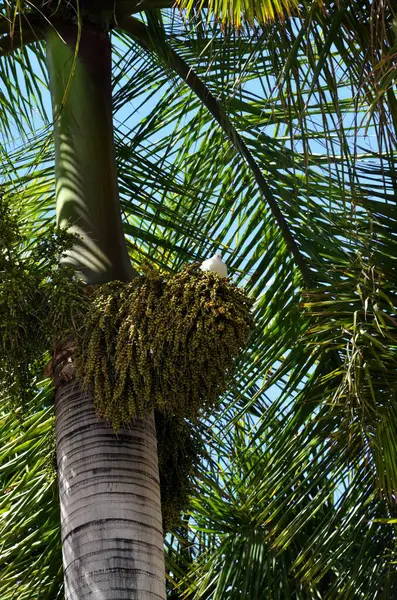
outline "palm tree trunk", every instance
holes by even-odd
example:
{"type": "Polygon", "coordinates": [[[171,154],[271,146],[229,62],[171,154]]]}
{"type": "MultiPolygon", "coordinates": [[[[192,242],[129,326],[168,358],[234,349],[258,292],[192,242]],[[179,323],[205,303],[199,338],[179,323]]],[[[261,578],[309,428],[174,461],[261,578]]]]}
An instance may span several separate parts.
{"type": "Polygon", "coordinates": [[[62,527],[62,538],[66,600],[96,599],[107,600],[137,599],[150,600],[165,598],[163,548],[157,454],[154,419],[136,420],[131,429],[121,429],[116,436],[110,425],[96,417],[91,398],[81,390],[76,382],[72,381],[58,388],[56,395],[56,423],[57,457],[62,527]]]}
{"type": "MultiPolygon", "coordinates": [[[[116,435],[110,426],[96,416],[92,401],[74,380],[60,385],[56,393],[56,433],[66,600],[100,599],[105,600],[137,599],[142,600],[165,599],[165,577],[156,436],[153,415],[136,421],[116,435]]],[[[72,229],[81,237],[67,259],[89,285],[115,280],[129,280],[133,275],[123,235],[118,194],[112,121],[111,80],[111,50],[108,34],[91,24],[83,28],[79,37],[76,27],[65,26],[47,33],[47,51],[51,93],[53,102],[56,157],[57,222],[72,229]]]]}

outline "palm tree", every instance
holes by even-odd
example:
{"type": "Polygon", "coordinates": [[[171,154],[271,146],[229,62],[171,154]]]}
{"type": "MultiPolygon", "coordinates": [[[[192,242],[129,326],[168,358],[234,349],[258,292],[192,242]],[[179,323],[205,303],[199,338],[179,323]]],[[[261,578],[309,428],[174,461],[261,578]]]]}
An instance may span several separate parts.
{"type": "MultiPolygon", "coordinates": [[[[39,2],[25,5],[19,2],[2,4],[2,51],[12,55],[20,46],[25,53],[29,42],[36,43],[35,56],[42,62],[40,40],[44,40],[47,57],[48,81],[53,106],[57,223],[79,234],[66,260],[88,285],[131,280],[134,275],[124,238],[119,201],[113,133],[110,29],[119,22],[129,30],[137,30],[135,37],[143,44],[151,46],[147,25],[128,16],[135,11],[134,3],[128,2],[116,7],[114,1],[101,3],[57,3],[39,2]]],[[[136,595],[143,598],[161,598],[165,595],[162,526],[154,415],[150,413],[119,432],[117,438],[105,422],[98,420],[90,396],[71,381],[58,386],[55,402],[56,407],[57,455],[62,531],[62,544],[66,598],[75,598],[94,593],[109,598],[136,595]]],[[[23,126],[17,108],[27,100],[19,98],[11,110],[16,126],[23,126]]],[[[59,381],[66,378],[56,356],[53,370],[59,381]]],[[[13,57],[3,65],[2,77],[8,78],[7,63],[13,68],[13,57]]],[[[146,13],[152,19],[156,6],[149,3],[146,13]]],[[[12,84],[8,81],[6,89],[12,93],[12,84]]],[[[187,70],[183,61],[180,68],[187,70]]]]}
{"type": "MultiPolygon", "coordinates": [[[[199,257],[221,244],[229,254],[230,267],[258,299],[256,311],[259,326],[230,395],[225,400],[225,413],[217,428],[233,432],[220,443],[215,435],[208,440],[223,457],[223,468],[209,457],[201,473],[201,492],[209,503],[195,501],[196,520],[204,535],[195,534],[194,577],[176,577],[176,565],[170,561],[169,579],[181,579],[179,587],[198,597],[259,597],[265,584],[270,597],[312,597],[351,594],[358,582],[368,597],[387,597],[391,585],[385,577],[394,542],[391,526],[376,523],[393,515],[386,495],[394,490],[393,405],[388,410],[392,381],[382,376],[377,349],[382,346],[383,365],[393,364],[393,342],[383,342],[386,318],[391,341],[394,312],[382,305],[380,314],[367,308],[380,304],[361,292],[370,272],[375,286],[386,279],[385,292],[389,302],[392,290],[393,226],[389,205],[393,184],[393,130],[392,43],[370,28],[370,7],[346,3],[325,12],[315,3],[305,6],[298,20],[268,25],[254,34],[245,30],[224,44],[216,22],[193,19],[186,23],[149,1],[141,18],[129,16],[136,11],[128,2],[101,8],[101,29],[88,2],[65,14],[49,5],[24,7],[17,2],[10,14],[7,1],[3,8],[2,129],[12,139],[29,124],[32,106],[47,125],[39,67],[47,80],[42,38],[46,38],[54,113],[58,219],[78,227],[82,238],[69,259],[88,283],[130,278],[132,273],[122,237],[112,144],[109,47],[102,23],[118,24],[113,63],[113,104],[121,204],[129,254],[136,269],[146,254],[167,269],[177,269],[184,259],[199,257]],[[117,109],[149,90],[165,94],[135,127],[117,109]],[[379,141],[374,151],[365,146],[359,123],[346,120],[351,110],[362,116],[368,109],[379,141]],[[238,543],[231,549],[219,523],[229,524],[228,531],[252,532],[246,554],[238,543]],[[234,501],[251,507],[248,524],[224,503],[225,489],[232,488],[234,501]],[[278,567],[250,578],[245,564],[273,565],[280,556],[278,567]],[[247,478],[231,473],[225,468],[238,444],[243,449],[235,461],[247,478]],[[353,563],[363,529],[368,552],[358,568],[353,563]],[[263,462],[254,459],[270,446],[273,480],[263,462]],[[374,328],[356,338],[357,314],[374,328]],[[255,415],[246,435],[238,420],[244,415],[255,415]],[[273,397],[278,385],[283,389],[276,403],[266,398],[269,389],[273,397]],[[378,501],[373,481],[376,471],[383,499],[378,501]],[[351,353],[347,343],[353,333],[357,354],[351,353]],[[382,180],[382,191],[370,183],[374,175],[382,180]],[[185,81],[172,81],[167,67],[185,81]],[[265,541],[270,550],[265,560],[261,554],[265,541]],[[366,376],[351,380],[351,369],[366,376]],[[302,287],[307,310],[300,309],[302,287]],[[363,301],[363,311],[354,310],[356,301],[363,301]],[[259,480],[266,482],[255,495],[259,480]],[[358,507],[367,507],[356,519],[358,507]],[[335,488],[340,498],[334,507],[335,488]],[[371,520],[370,531],[362,524],[371,520]]],[[[37,543],[15,560],[22,543],[16,509],[5,550],[4,599],[11,580],[18,580],[19,597],[32,597],[26,586],[27,575],[41,582],[40,599],[58,594],[53,522],[46,512],[47,534],[39,539],[33,529],[53,497],[52,486],[42,485],[45,445],[36,435],[49,429],[42,391],[34,401],[32,428],[15,437],[16,426],[12,413],[5,418],[4,439],[10,439],[3,469],[7,492],[3,506],[28,506],[22,498],[41,498],[41,509],[22,523],[22,532],[37,543]],[[32,438],[29,454],[40,448],[31,477],[22,476],[24,449],[32,438]]],[[[53,148],[47,130],[33,130],[21,147],[2,146],[6,176],[4,188],[18,192],[25,210],[46,225],[51,216],[53,148]]],[[[114,437],[96,418],[87,397],[66,384],[58,393],[59,412],[74,401],[87,420],[91,434],[113,443],[114,437]]],[[[144,506],[152,506],[145,529],[154,531],[152,580],[162,581],[159,494],[152,487],[144,506]]],[[[152,454],[138,459],[153,465],[154,430],[149,418],[122,434],[115,453],[128,456],[135,438],[145,435],[152,454]]],[[[87,578],[90,568],[76,560],[69,569],[66,549],[67,595],[80,580],[75,566],[87,578]]],[[[98,447],[89,470],[101,469],[110,447],[98,447]]],[[[121,536],[107,526],[104,538],[119,546],[121,536]]],[[[131,542],[140,542],[132,525],[122,531],[131,542]]],[[[387,6],[382,16],[388,33],[393,17],[387,6]]],[[[59,464],[70,451],[58,440],[59,464]]],[[[145,575],[137,587],[141,595],[151,577],[145,575]]],[[[68,483],[69,473],[60,471],[60,481],[68,483]]],[[[145,473],[151,483],[157,478],[152,471],[145,473]]],[[[114,586],[120,581],[120,567],[118,563],[114,586]]],[[[131,498],[126,511],[137,507],[131,498]]],[[[105,585],[113,586],[109,573],[105,585]]]]}

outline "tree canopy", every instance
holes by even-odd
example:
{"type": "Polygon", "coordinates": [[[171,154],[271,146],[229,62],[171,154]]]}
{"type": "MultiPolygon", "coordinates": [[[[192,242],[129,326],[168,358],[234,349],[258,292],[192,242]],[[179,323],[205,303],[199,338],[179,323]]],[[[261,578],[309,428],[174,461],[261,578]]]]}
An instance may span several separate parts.
{"type": "MultiPolygon", "coordinates": [[[[139,272],[145,260],[166,272],[179,272],[184,263],[198,261],[221,249],[233,280],[250,294],[255,303],[255,331],[217,415],[204,417],[194,425],[206,442],[206,454],[193,476],[195,489],[184,524],[166,538],[169,596],[221,600],[240,598],[391,598],[396,588],[395,492],[397,483],[396,434],[396,281],[395,154],[397,118],[395,88],[396,16],[391,2],[252,2],[245,21],[240,21],[245,2],[180,2],[190,13],[171,8],[169,2],[145,0],[137,9],[127,2],[116,3],[111,14],[115,140],[124,229],[133,266],[139,272]]],[[[50,20],[56,30],[58,3],[0,1],[0,114],[1,192],[19,207],[24,229],[33,241],[47,238],[54,218],[54,155],[41,27],[50,20]]],[[[51,434],[51,393],[45,380],[39,381],[25,417],[8,406],[4,390],[0,425],[2,497],[0,501],[1,598],[61,598],[59,519],[54,479],[48,460],[51,434]]],[[[75,20],[84,19],[89,2],[80,3],[75,20]]]]}

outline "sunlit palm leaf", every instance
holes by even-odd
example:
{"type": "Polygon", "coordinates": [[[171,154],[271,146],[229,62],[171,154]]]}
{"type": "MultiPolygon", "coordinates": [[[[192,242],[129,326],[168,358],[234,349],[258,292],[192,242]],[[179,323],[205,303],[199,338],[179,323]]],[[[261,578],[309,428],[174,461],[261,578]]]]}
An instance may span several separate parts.
{"type": "Polygon", "coordinates": [[[277,18],[284,18],[297,11],[299,4],[297,0],[208,0],[208,2],[192,0],[177,0],[180,7],[187,10],[188,14],[193,10],[200,10],[205,6],[208,10],[208,16],[213,16],[226,25],[235,25],[238,29],[241,25],[245,20],[252,25],[269,21],[273,21],[277,18]]]}
{"type": "Polygon", "coordinates": [[[23,417],[12,412],[2,414],[0,422],[0,437],[2,450],[0,460],[0,482],[2,490],[0,506],[0,536],[1,540],[0,553],[1,562],[0,571],[0,596],[6,600],[17,597],[23,600],[28,598],[54,600],[61,597],[63,583],[58,494],[55,472],[55,447],[51,401],[51,390],[46,383],[29,407],[30,416],[23,417]]]}

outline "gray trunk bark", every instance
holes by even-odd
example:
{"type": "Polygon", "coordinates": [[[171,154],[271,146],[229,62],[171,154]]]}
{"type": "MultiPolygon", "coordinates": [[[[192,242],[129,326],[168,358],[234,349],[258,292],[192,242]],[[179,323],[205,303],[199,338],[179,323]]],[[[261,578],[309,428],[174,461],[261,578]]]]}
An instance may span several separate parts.
{"type": "Polygon", "coordinates": [[[165,599],[163,543],[155,427],[153,415],[143,420],[136,420],[131,429],[122,429],[116,435],[109,424],[97,418],[89,395],[82,392],[75,380],[61,385],[56,394],[56,423],[57,457],[60,491],[62,537],[66,600],[130,600],[135,599],[144,600],[165,599]]]}

